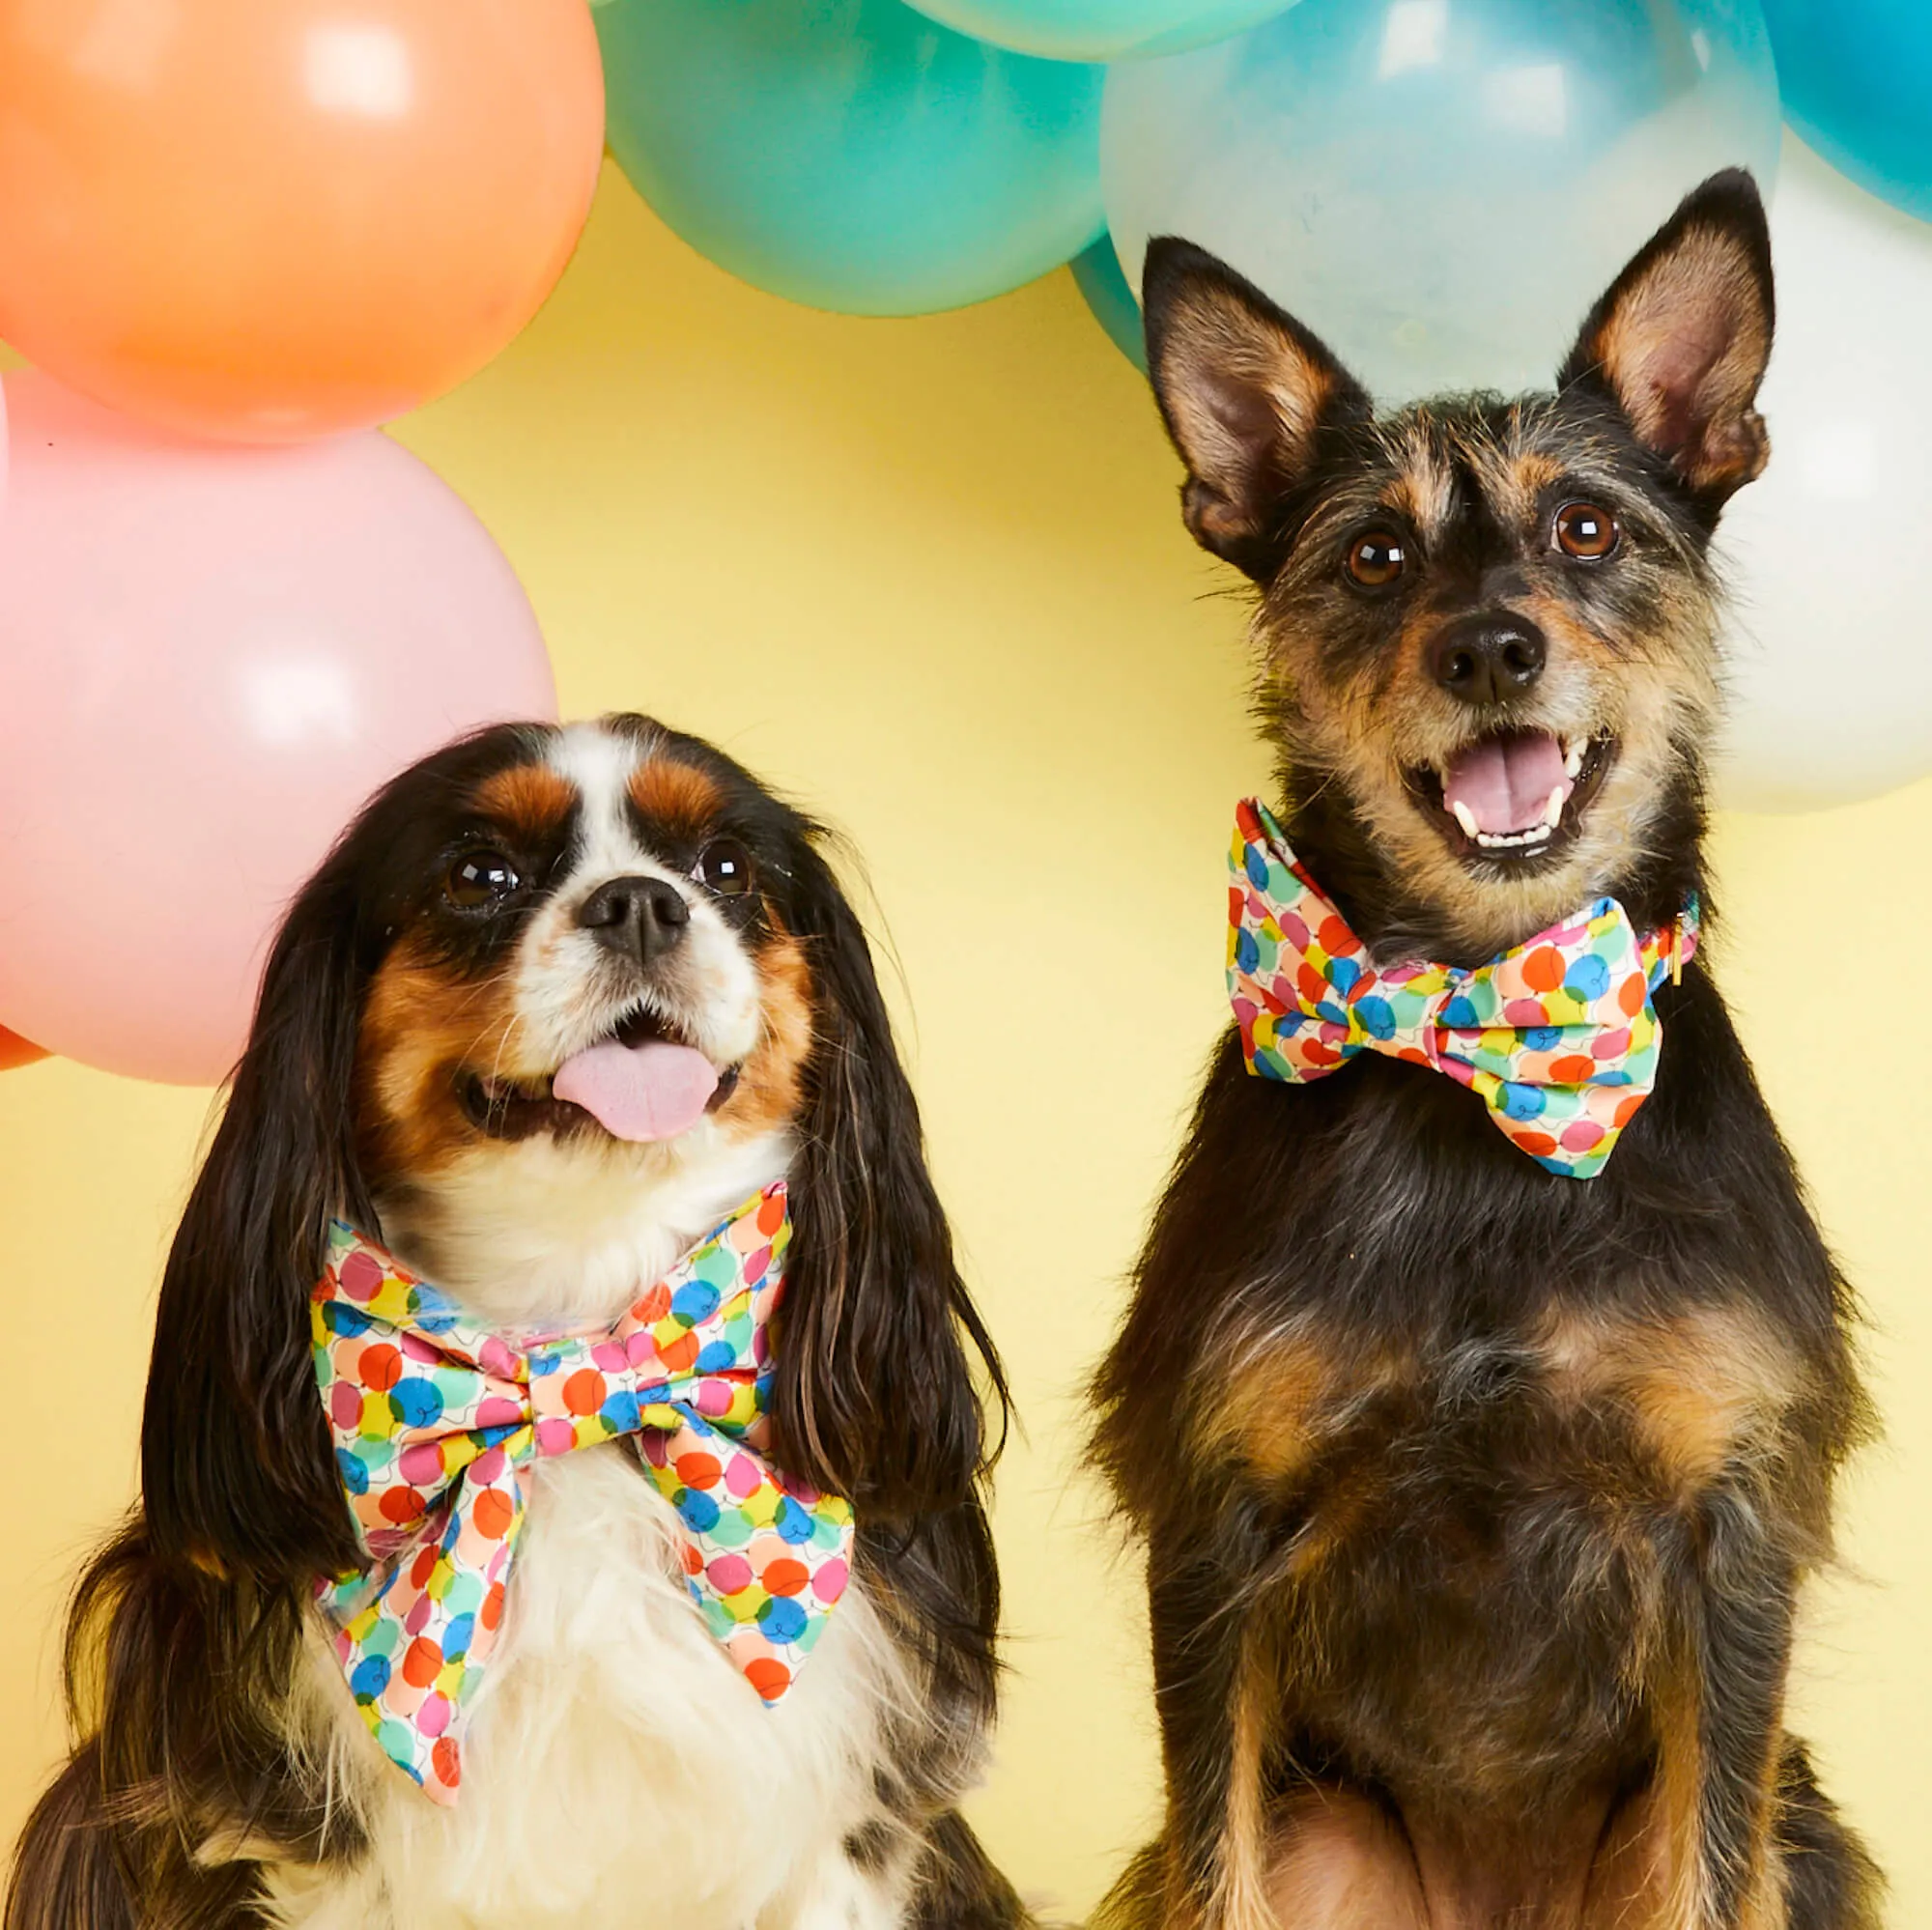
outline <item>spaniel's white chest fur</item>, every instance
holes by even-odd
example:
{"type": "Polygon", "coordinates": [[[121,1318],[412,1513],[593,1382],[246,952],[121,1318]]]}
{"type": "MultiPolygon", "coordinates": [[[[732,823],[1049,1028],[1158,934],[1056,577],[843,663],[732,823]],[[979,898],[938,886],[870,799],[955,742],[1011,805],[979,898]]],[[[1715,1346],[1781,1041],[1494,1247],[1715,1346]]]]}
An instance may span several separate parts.
{"type": "Polygon", "coordinates": [[[704,1627],[674,1569],[675,1514],[621,1449],[611,1445],[537,1464],[503,1632],[464,1735],[461,1801],[453,1810],[437,1808],[375,1751],[329,1656],[318,1656],[318,1692],[332,1710],[333,1746],[354,1757],[353,1781],[369,1795],[370,1850],[350,1872],[284,1871],[273,1883],[279,1923],[304,1930],[482,1930],[614,1921],[642,1911],[703,1930],[888,1930],[904,1916],[904,1876],[871,1873],[845,1854],[845,1838],[878,1813],[872,1779],[888,1711],[905,1692],[895,1652],[861,1584],[848,1590],[799,1680],[781,1704],[768,1710],[704,1627]]]}

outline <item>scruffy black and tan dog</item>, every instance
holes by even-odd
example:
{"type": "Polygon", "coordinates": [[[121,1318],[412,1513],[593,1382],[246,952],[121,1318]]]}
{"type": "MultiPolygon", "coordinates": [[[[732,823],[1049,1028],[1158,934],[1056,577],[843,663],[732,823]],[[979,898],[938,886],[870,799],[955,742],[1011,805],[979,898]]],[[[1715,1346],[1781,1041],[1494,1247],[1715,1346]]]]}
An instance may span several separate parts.
{"type": "Polygon", "coordinates": [[[1280,837],[1232,894],[1237,931],[1264,880],[1319,889],[1280,1002],[1224,1039],[1139,1266],[1131,1314],[1099,1377],[1098,1459],[1147,1547],[1167,1822],[1106,1907],[1114,1925],[1260,1930],[1824,1930],[1875,1923],[1876,1874],[1819,1789],[1782,1717],[1796,1588],[1828,1554],[1832,1477],[1867,1424],[1847,1338],[1852,1309],[1703,960],[1684,957],[1703,883],[1703,764],[1718,702],[1717,597],[1707,548],[1721,506],[1769,452],[1754,402],[1774,326],[1769,238],[1755,186],[1734,172],[1693,193],[1602,298],[1550,394],[1438,401],[1383,416],[1315,337],[1219,263],[1179,240],[1154,243],[1145,278],[1151,363],[1196,537],[1258,584],[1263,710],[1282,752],[1280,837]],[[1547,1097],[1484,1073],[1486,1052],[1580,1051],[1556,1085],[1649,1049],[1625,1027],[1485,1035],[1463,1013],[1464,1064],[1383,1049],[1392,1006],[1587,914],[1645,938],[1626,1017],[1662,1032],[1653,1091],[1613,1093],[1614,1154],[1587,1117],[1558,1144],[1524,1121],[1547,1097]],[[1283,1073],[1280,1042],[1306,1016],[1301,1065],[1283,1073]],[[1380,1006],[1348,1008],[1366,972],[1379,974],[1380,1006]]]}

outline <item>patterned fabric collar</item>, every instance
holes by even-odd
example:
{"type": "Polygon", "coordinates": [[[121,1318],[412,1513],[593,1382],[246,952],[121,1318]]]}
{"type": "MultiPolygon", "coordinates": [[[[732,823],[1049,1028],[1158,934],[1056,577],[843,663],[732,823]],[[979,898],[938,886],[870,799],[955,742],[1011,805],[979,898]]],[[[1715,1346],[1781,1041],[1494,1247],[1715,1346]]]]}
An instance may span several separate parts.
{"type": "Polygon", "coordinates": [[[511,1563],[526,1513],[525,1473],[534,1461],[635,1435],[645,1470],[680,1517],[684,1574],[697,1612],[767,1706],[782,1698],[847,1584],[854,1528],[850,1506],[785,1477],[763,1457],[772,1319],[791,1229],[782,1181],[749,1200],[607,1330],[519,1345],[471,1322],[437,1289],[402,1268],[384,1248],[339,1221],[330,1228],[327,1268],[311,1303],[315,1367],[349,1505],[370,1567],[323,1585],[319,1598],[354,1697],[383,1749],[439,1803],[454,1803],[461,1777],[459,1740],[503,1620],[511,1563]]]}
{"type": "Polygon", "coordinates": [[[1619,902],[1605,897],[1475,970],[1410,962],[1381,969],[1296,860],[1267,809],[1252,799],[1238,807],[1232,850],[1227,981],[1248,1068],[1256,1076],[1297,1083],[1322,1077],[1365,1050],[1431,1066],[1479,1093],[1506,1137],[1552,1173],[1585,1179],[1602,1171],[1621,1133],[1654,1088],[1662,1039],[1651,995],[1666,974],[1675,977],[1697,947],[1698,913],[1694,899],[1675,924],[1638,936],[1619,902]]]}

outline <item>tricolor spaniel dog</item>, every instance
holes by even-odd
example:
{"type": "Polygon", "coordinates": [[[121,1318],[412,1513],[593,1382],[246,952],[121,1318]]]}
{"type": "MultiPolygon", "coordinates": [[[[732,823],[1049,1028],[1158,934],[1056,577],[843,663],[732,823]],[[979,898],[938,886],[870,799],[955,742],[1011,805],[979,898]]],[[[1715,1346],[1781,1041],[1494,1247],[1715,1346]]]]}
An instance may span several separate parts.
{"type": "Polygon", "coordinates": [[[77,1746],[27,1827],[7,1909],[10,1930],[264,1924],[360,1930],[602,1923],[640,1915],[728,1930],[867,1930],[1013,1923],[1021,1911],[954,1807],[979,1767],[995,1697],[996,1571],[979,1487],[991,1455],[971,1355],[1003,1417],[1007,1396],[994,1349],[963,1289],[865,938],[808,821],[711,747],[633,715],[580,726],[497,726],[438,752],[377,795],[293,905],[269,960],[252,1036],[165,1268],[144,1422],[141,1509],[81,1582],[67,1653],[77,1746]]]}

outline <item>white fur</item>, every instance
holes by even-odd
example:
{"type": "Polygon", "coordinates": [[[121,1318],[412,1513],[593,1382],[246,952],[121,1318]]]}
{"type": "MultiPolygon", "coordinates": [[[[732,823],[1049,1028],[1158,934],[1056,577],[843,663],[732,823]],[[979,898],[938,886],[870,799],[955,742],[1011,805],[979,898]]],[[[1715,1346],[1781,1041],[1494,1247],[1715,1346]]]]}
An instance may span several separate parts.
{"type": "Polygon", "coordinates": [[[784,1171],[791,1148],[782,1132],[732,1144],[708,1117],[675,1142],[642,1148],[582,1139],[564,1147],[544,1136],[474,1152],[440,1175],[436,1186],[381,1205],[384,1231],[398,1256],[494,1327],[537,1329],[614,1319],[728,1212],[784,1171]]]}
{"type": "MultiPolygon", "coordinates": [[[[506,1930],[642,1920],[715,1930],[889,1930],[906,1916],[914,1844],[907,1838],[873,1870],[845,1854],[848,1833],[886,1819],[873,1783],[895,1711],[918,1717],[897,1649],[860,1582],[849,1588],[793,1689],[768,1711],[703,1625],[676,1569],[676,1516],[619,1445],[540,1462],[526,1473],[529,1512],[510,1575],[504,1628],[464,1731],[461,1800],[452,1810],[433,1805],[375,1746],[318,1626],[310,1679],[298,1687],[290,1726],[367,1827],[369,1852],[348,1871],[284,1866],[270,1873],[275,1921],[291,1930],[506,1930]]],[[[784,1171],[792,1147],[783,1133],[736,1144],[709,1118],[671,1143],[638,1147],[587,1136],[490,1146],[381,1207],[385,1235],[401,1258],[491,1323],[505,1329],[613,1318],[727,1212],[784,1171]]],[[[580,787],[585,806],[581,853],[519,951],[514,1072],[549,1069],[613,1023],[603,953],[573,922],[577,904],[610,876],[670,873],[635,842],[619,802],[638,749],[592,726],[565,732],[552,761],[580,787]]],[[[702,890],[673,877],[692,904],[688,971],[668,1015],[723,1063],[751,1049],[758,1014],[756,969],[702,890]]]]}
{"type": "Polygon", "coordinates": [[[619,1922],[636,1912],[718,1930],[892,1930],[905,1913],[907,1873],[901,1862],[882,1881],[858,1870],[842,1850],[845,1836],[877,1813],[870,1770],[881,1755],[881,1717],[908,1698],[895,1648],[860,1586],[849,1591],[791,1692],[768,1711],[703,1626],[671,1568],[675,1516],[619,1450],[608,1446],[540,1464],[530,1483],[530,1515],[512,1575],[510,1614],[465,1736],[462,1798],[453,1811],[436,1807],[382,1757],[352,1706],[331,1654],[317,1655],[318,1694],[333,1705],[337,1746],[353,1762],[354,1796],[372,1835],[372,1850],[348,1875],[289,1870],[273,1886],[277,1923],[305,1930],[433,1930],[619,1922]]]}
{"type": "Polygon", "coordinates": [[[577,921],[580,907],[600,887],[618,877],[648,876],[668,882],[683,895],[691,918],[677,950],[656,965],[642,1001],[722,1068],[745,1058],[758,1040],[760,1017],[756,973],[736,934],[703,887],[669,867],[637,840],[623,808],[625,787],[643,752],[636,744],[592,725],[575,725],[559,734],[549,762],[575,786],[582,801],[581,827],[571,868],[530,919],[518,949],[515,994],[516,1022],[503,1045],[497,1069],[510,1076],[552,1071],[563,1059],[604,1037],[617,1019],[637,1008],[641,994],[636,981],[577,921]]]}

